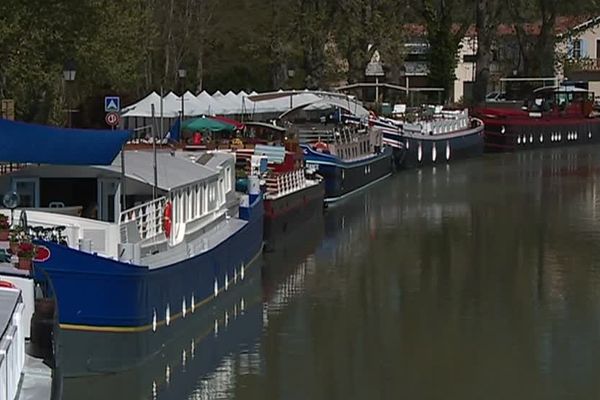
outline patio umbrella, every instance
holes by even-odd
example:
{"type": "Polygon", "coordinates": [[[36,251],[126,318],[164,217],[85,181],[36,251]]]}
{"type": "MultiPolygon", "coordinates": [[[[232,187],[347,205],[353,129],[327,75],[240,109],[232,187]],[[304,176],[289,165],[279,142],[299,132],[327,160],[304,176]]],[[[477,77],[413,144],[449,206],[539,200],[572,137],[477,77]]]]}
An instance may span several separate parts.
{"type": "Polygon", "coordinates": [[[224,132],[232,132],[236,128],[232,125],[224,123],[220,121],[209,118],[206,118],[198,118],[186,121],[183,124],[183,129],[190,131],[199,131],[224,132]]]}

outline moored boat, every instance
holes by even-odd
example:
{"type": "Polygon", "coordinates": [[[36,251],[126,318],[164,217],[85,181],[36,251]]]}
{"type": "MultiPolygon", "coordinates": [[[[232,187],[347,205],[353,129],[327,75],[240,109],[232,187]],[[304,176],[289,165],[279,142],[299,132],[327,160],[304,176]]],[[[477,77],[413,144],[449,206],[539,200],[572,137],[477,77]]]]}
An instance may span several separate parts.
{"type": "Polygon", "coordinates": [[[397,166],[407,168],[444,163],[475,156],[482,155],[484,146],[483,131],[483,124],[481,120],[469,116],[468,110],[444,110],[441,106],[431,107],[431,106],[410,114],[399,114],[392,118],[379,117],[369,122],[376,128],[382,130],[385,143],[394,148],[394,158],[397,166]]]}
{"type": "Polygon", "coordinates": [[[265,240],[269,241],[274,240],[276,236],[285,234],[294,229],[304,221],[311,219],[316,214],[321,214],[323,210],[324,188],[323,179],[306,166],[303,153],[296,137],[282,128],[274,125],[262,123],[247,123],[244,140],[244,147],[236,150],[237,161],[249,162],[253,156],[266,158],[267,164],[267,169],[264,174],[265,187],[263,200],[265,209],[264,224],[264,230],[265,240]]]}
{"type": "Polygon", "coordinates": [[[593,109],[593,93],[573,87],[556,87],[542,88],[535,91],[522,109],[484,107],[476,110],[476,114],[485,123],[485,150],[491,152],[501,152],[581,144],[600,143],[600,119],[593,109]]]}
{"type": "Polygon", "coordinates": [[[325,180],[325,202],[330,203],[340,200],[365,187],[391,175],[392,171],[392,148],[382,146],[382,133],[368,127],[345,125],[337,126],[330,130],[316,128],[307,130],[300,134],[305,137],[306,142],[302,145],[307,165],[314,167],[319,175],[323,176],[325,180]]]}
{"type": "Polygon", "coordinates": [[[46,229],[62,227],[64,235],[59,244],[42,233],[34,243],[39,247],[34,263],[34,275],[45,296],[56,300],[60,330],[118,333],[146,333],[157,337],[136,348],[138,359],[157,353],[167,339],[176,334],[172,327],[189,315],[201,312],[215,299],[242,282],[261,252],[263,231],[263,205],[258,180],[251,176],[248,193],[240,195],[235,190],[235,160],[233,155],[219,152],[205,153],[193,161],[187,156],[162,152],[156,154],[157,164],[151,151],[124,151],[124,167],[118,157],[111,165],[34,166],[0,177],[0,187],[15,189],[22,199],[21,208],[14,210],[14,219],[26,213],[29,224],[46,229]]]}

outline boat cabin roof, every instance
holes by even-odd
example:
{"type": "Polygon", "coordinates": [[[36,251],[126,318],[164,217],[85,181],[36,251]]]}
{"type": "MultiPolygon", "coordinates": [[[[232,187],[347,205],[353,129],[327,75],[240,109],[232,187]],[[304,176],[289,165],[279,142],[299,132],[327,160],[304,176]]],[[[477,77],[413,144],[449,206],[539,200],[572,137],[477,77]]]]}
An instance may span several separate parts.
{"type": "MultiPolygon", "coordinates": [[[[159,189],[169,191],[196,183],[216,179],[219,173],[215,164],[203,165],[167,152],[157,152],[157,183],[159,189]]],[[[117,156],[111,165],[103,166],[53,166],[49,165],[31,166],[7,175],[12,177],[27,176],[56,177],[65,178],[87,176],[100,176],[103,172],[107,172],[111,175],[119,176],[121,172],[121,157],[117,156]]],[[[125,151],[125,176],[130,179],[146,185],[154,186],[153,151],[125,151]]]]}
{"type": "Polygon", "coordinates": [[[194,152],[176,152],[176,156],[213,170],[216,170],[227,165],[235,165],[235,155],[229,151],[210,151],[206,152],[202,152],[198,153],[194,152]]]}

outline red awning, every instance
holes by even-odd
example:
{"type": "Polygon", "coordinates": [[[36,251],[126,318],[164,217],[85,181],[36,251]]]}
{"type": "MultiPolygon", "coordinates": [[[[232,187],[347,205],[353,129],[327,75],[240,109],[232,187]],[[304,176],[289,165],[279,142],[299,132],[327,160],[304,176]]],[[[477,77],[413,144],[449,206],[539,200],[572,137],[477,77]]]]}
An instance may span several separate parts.
{"type": "Polygon", "coordinates": [[[238,130],[243,130],[245,126],[244,124],[232,119],[226,117],[220,116],[212,116],[208,118],[210,118],[226,124],[228,124],[234,127],[238,130]]]}

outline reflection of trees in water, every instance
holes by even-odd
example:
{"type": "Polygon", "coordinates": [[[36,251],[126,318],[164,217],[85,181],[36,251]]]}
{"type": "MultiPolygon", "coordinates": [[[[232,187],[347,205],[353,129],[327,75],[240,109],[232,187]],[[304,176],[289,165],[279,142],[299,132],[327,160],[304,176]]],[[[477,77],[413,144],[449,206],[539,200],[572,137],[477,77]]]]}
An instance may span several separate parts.
{"type": "Polygon", "coordinates": [[[453,165],[447,177],[444,169],[403,172],[341,208],[328,210],[325,244],[317,254],[315,271],[304,297],[280,329],[289,333],[297,331],[302,340],[291,344],[282,339],[277,347],[289,346],[302,357],[302,374],[282,361],[278,387],[296,388],[308,396],[390,398],[395,392],[418,397],[447,397],[449,388],[465,397],[484,398],[493,387],[497,398],[547,397],[563,376],[570,382],[584,383],[579,390],[589,390],[589,373],[594,371],[592,360],[597,348],[598,320],[597,303],[598,281],[594,266],[597,262],[595,238],[579,239],[588,228],[573,222],[575,213],[595,212],[595,178],[580,176],[582,170],[595,171],[588,151],[579,149],[494,156],[453,165]],[[574,356],[570,350],[585,347],[593,350],[574,356]],[[565,370],[565,364],[573,368],[571,374],[565,370]],[[302,386],[302,382],[313,382],[309,387],[302,386]]]}

